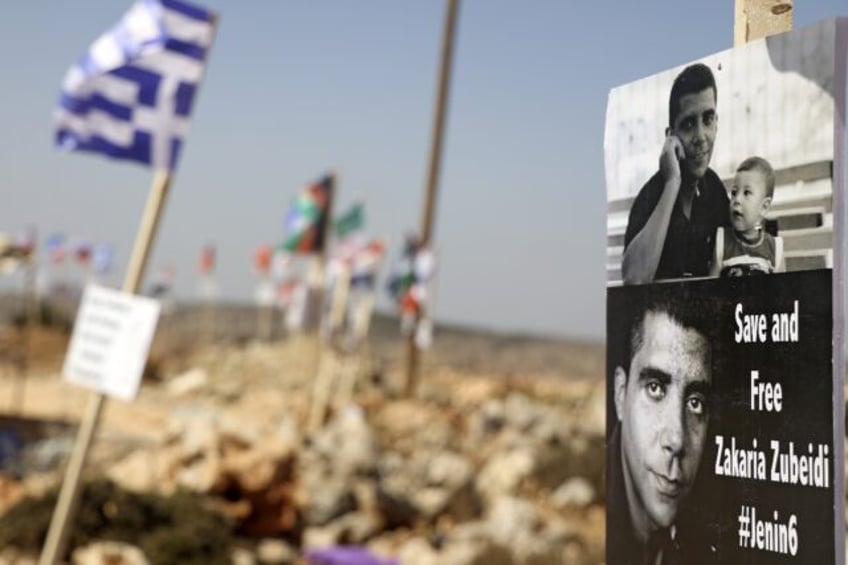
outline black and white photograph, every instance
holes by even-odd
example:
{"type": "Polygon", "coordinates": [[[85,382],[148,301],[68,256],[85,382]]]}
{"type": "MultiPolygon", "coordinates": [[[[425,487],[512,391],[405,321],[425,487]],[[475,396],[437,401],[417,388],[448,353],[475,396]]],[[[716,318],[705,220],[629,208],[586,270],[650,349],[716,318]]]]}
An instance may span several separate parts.
{"type": "Polygon", "coordinates": [[[606,271],[608,286],[639,284],[687,278],[738,276],[833,268],[833,196],[835,88],[835,22],[830,20],[790,33],[752,42],[611,90],[608,100],[604,146],[608,210],[606,271]]]}
{"type": "Polygon", "coordinates": [[[611,288],[608,295],[607,432],[607,562],[611,565],[675,564],[834,563],[836,545],[844,543],[844,536],[834,536],[839,483],[843,480],[838,470],[839,446],[834,442],[831,273],[820,270],[765,277],[705,280],[611,288]]]}
{"type": "Polygon", "coordinates": [[[705,57],[612,90],[608,100],[605,139],[607,202],[607,563],[618,565],[698,563],[842,563],[844,555],[844,425],[843,292],[840,286],[845,258],[843,205],[845,154],[844,112],[846,101],[845,20],[830,20],[705,57]]]}

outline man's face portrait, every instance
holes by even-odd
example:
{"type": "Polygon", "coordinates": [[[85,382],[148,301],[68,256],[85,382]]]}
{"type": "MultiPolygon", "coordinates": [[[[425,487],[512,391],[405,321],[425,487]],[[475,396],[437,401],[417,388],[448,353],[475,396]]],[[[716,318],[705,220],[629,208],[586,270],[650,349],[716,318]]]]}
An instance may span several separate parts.
{"type": "Polygon", "coordinates": [[[672,126],[672,133],[680,139],[684,149],[685,157],[681,162],[681,172],[697,179],[703,177],[709,165],[717,130],[717,119],[715,93],[713,88],[709,87],[699,92],[682,95],[678,102],[679,110],[672,126]]]}
{"type": "Polygon", "coordinates": [[[702,334],[691,328],[684,327],[666,313],[648,311],[642,319],[641,340],[636,340],[628,374],[619,366],[615,374],[615,407],[621,426],[623,472],[631,518],[637,531],[644,534],[673,525],[683,501],[691,489],[700,461],[706,438],[708,419],[708,396],[712,378],[710,345],[702,334]]]}

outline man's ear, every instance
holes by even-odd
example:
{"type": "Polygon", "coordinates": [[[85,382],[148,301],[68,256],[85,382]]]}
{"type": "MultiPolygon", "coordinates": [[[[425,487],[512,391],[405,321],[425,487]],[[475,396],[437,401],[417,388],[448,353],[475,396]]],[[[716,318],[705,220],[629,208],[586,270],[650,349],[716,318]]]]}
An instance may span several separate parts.
{"type": "Polygon", "coordinates": [[[614,380],[614,400],[617,418],[619,421],[622,419],[624,402],[626,392],[627,374],[621,366],[618,366],[615,371],[614,380]]]}

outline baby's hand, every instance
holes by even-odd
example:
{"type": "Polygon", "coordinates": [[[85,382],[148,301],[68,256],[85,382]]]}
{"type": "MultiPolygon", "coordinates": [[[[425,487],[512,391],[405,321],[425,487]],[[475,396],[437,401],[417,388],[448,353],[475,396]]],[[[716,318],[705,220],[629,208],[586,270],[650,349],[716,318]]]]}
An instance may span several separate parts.
{"type": "Polygon", "coordinates": [[[680,160],[684,158],[685,152],[681,142],[677,136],[673,135],[668,135],[665,140],[659,162],[659,168],[666,183],[671,180],[675,179],[679,181],[681,177],[680,160]]]}

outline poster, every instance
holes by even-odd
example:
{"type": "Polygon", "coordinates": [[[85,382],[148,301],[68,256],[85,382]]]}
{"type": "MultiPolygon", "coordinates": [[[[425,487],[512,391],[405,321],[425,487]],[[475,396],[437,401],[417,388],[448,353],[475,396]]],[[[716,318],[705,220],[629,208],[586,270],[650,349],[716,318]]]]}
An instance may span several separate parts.
{"type": "Polygon", "coordinates": [[[843,226],[846,20],[832,20],[715,54],[610,91],[606,125],[608,340],[607,387],[607,560],[608,564],[703,563],[844,563],[845,542],[844,501],[843,318],[843,226]]]}

